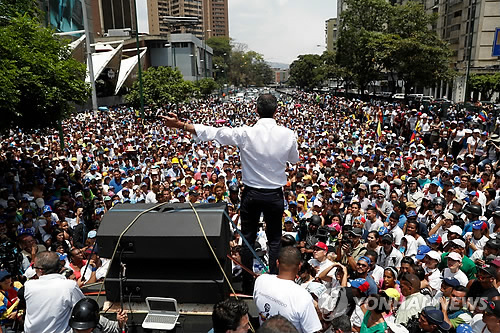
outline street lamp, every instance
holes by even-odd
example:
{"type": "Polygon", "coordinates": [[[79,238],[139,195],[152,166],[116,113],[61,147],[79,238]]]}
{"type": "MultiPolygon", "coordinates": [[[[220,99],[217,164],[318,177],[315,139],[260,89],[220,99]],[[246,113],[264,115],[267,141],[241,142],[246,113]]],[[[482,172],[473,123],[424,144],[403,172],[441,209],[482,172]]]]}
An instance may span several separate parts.
{"type": "Polygon", "coordinates": [[[144,117],[144,105],[142,77],[142,70],[141,61],[140,50],[139,35],[138,26],[137,7],[136,0],[134,0],[134,8],[136,32],[136,45],[137,49],[138,67],[139,88],[140,100],[140,106],[141,104],[140,112],[140,116],[143,121],[144,117]]]}
{"type": "Polygon", "coordinates": [[[207,63],[206,58],[207,60],[206,45],[206,39],[207,35],[205,32],[207,32],[207,33],[213,31],[210,29],[206,29],[208,30],[204,31],[204,60],[204,75],[206,79],[207,77],[207,63]]]}

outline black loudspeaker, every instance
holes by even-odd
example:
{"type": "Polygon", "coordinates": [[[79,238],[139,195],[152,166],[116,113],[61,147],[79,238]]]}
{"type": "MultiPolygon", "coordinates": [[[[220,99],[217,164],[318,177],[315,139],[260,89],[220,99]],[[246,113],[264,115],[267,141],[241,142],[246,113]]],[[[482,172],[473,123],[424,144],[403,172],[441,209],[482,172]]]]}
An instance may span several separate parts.
{"type": "MultiPolygon", "coordinates": [[[[195,214],[189,204],[172,204],[168,203],[139,217],[135,223],[122,238],[105,283],[106,294],[109,301],[118,301],[120,297],[120,261],[126,265],[125,277],[122,281],[123,289],[123,296],[125,300],[141,301],[150,296],[171,297],[182,303],[214,303],[227,297],[229,292],[228,283],[225,279],[205,240],[195,214]]],[[[194,204],[208,239],[228,278],[231,278],[231,261],[226,257],[229,252],[230,231],[228,219],[224,213],[226,209],[226,203],[216,204],[194,204]]],[[[97,239],[100,257],[111,258],[119,236],[128,225],[142,212],[158,204],[123,204],[115,207],[106,213],[99,227],[97,239]]]]}

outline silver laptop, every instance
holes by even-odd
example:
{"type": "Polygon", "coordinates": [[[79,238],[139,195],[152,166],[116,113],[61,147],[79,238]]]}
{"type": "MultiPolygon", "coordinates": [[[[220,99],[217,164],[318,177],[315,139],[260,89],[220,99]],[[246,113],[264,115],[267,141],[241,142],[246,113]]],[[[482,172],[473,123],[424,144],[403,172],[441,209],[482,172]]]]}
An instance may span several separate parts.
{"type": "Polygon", "coordinates": [[[179,312],[176,300],[172,298],[152,297],[146,297],[146,303],[148,307],[148,313],[141,326],[146,329],[165,330],[172,330],[175,326],[179,316],[179,312]]]}

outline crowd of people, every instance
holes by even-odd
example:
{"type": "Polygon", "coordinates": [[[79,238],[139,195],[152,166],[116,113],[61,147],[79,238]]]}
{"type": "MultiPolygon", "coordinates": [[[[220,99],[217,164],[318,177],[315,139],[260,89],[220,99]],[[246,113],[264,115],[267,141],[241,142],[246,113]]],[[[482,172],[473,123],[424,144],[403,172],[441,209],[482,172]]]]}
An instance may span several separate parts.
{"type": "MultiPolygon", "coordinates": [[[[258,224],[255,246],[260,257],[253,265],[233,264],[234,281],[245,274],[245,269],[261,274],[268,269],[307,293],[297,292],[289,299],[302,311],[291,311],[287,319],[301,332],[321,331],[326,332],[500,332],[500,239],[496,237],[500,229],[500,169],[499,165],[500,141],[495,115],[486,107],[481,113],[467,112],[455,106],[408,107],[402,104],[376,101],[366,102],[320,94],[297,91],[281,95],[274,118],[277,124],[295,132],[298,163],[291,157],[285,168],[286,184],[282,187],[284,212],[281,221],[267,221],[263,213],[258,224]],[[269,243],[267,235],[272,222],[280,224],[282,249],[289,245],[298,252],[281,252],[277,266],[278,245],[269,243]],[[308,314],[307,324],[300,312],[308,314]]],[[[251,167],[239,155],[247,147],[223,145],[216,141],[201,141],[195,133],[201,129],[187,125],[201,123],[218,128],[252,126],[259,122],[255,102],[232,102],[215,99],[150,108],[143,119],[129,107],[116,107],[106,111],[82,113],[63,122],[64,149],[57,130],[29,133],[14,130],[0,139],[0,257],[5,275],[0,271],[0,288],[5,297],[0,310],[3,330],[16,329],[24,315],[16,302],[18,289],[43,275],[35,260],[39,254],[54,252],[59,257],[60,274],[80,287],[103,280],[109,264],[109,258],[101,258],[95,241],[102,216],[114,206],[127,203],[225,203],[236,228],[241,228],[242,195],[245,190],[241,173],[251,167]],[[159,115],[174,112],[185,123],[177,128],[168,128],[159,115]]],[[[258,302],[258,292],[274,283],[258,277],[254,293],[262,321],[277,314],[269,302],[258,302]]],[[[240,264],[245,247],[239,232],[232,226],[231,256],[240,264]]],[[[38,332],[40,315],[36,314],[24,322],[25,332],[38,332]]],[[[259,167],[274,174],[273,164],[263,159],[259,167]]],[[[277,154],[288,147],[266,147],[264,142],[260,148],[277,154]]],[[[30,314],[30,302],[27,298],[25,313],[30,314]]]]}

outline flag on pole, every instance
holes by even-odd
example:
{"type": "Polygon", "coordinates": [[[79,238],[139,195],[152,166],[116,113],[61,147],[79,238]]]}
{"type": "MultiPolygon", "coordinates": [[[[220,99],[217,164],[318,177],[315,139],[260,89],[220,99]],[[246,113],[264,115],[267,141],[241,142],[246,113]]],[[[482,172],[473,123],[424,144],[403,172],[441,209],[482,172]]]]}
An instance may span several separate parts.
{"type": "Polygon", "coordinates": [[[379,120],[377,127],[376,138],[377,136],[377,141],[380,140],[380,139],[382,135],[381,123],[379,120]]]}

